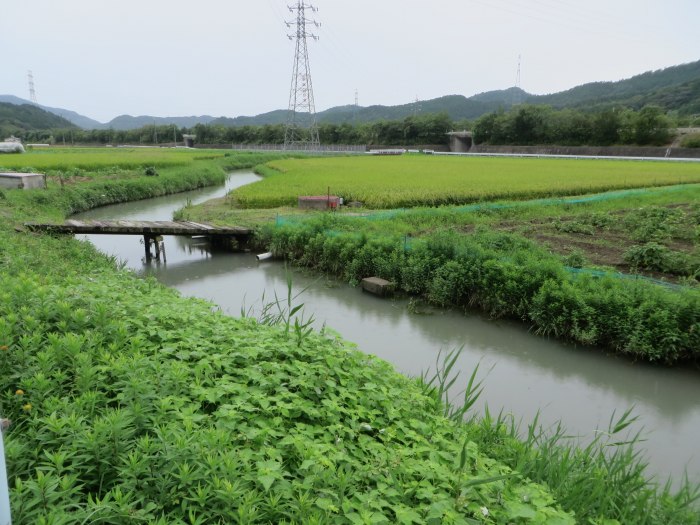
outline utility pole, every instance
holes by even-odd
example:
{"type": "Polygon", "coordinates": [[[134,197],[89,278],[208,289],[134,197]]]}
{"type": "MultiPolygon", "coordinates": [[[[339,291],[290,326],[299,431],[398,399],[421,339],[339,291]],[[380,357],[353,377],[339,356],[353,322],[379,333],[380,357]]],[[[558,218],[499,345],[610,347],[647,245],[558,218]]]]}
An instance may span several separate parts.
{"type": "Polygon", "coordinates": [[[306,15],[307,9],[314,13],[319,9],[302,0],[298,0],[296,6],[288,6],[291,13],[296,13],[296,22],[286,22],[287,28],[296,27],[296,34],[288,34],[289,39],[295,41],[295,53],[287,119],[285,131],[284,149],[318,150],[320,146],[319,132],[316,119],[315,106],[309,62],[307,39],[318,40],[318,36],[307,31],[307,23],[319,28],[320,24],[312,19],[307,19],[306,15]]]}
{"type": "Polygon", "coordinates": [[[30,100],[33,104],[38,104],[37,99],[34,81],[33,74],[33,73],[30,69],[28,72],[28,84],[29,88],[30,100]]]}

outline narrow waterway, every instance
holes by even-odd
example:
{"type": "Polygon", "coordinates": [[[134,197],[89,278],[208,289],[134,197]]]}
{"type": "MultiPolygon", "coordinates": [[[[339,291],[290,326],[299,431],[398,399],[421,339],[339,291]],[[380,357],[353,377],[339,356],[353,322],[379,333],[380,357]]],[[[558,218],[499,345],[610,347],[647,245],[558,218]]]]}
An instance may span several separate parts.
{"type": "MultiPolygon", "coordinates": [[[[526,425],[540,412],[540,422],[550,426],[561,419],[570,434],[587,439],[598,429],[606,429],[613,413],[620,414],[632,406],[641,423],[632,430],[643,428],[646,439],[642,446],[652,471],[664,482],[669,475],[678,482],[686,471],[691,481],[700,481],[700,371],[692,369],[669,369],[631,362],[533,335],[520,324],[507,321],[491,321],[476,314],[437,310],[424,314],[411,313],[406,300],[385,300],[376,298],[344,284],[292,270],[294,294],[304,290],[294,304],[305,303],[304,316],[314,316],[318,327],[325,325],[358,345],[359,349],[392,362],[400,372],[414,376],[429,368],[434,369],[440,351],[463,347],[458,364],[465,382],[477,364],[486,387],[479,408],[487,404],[492,413],[503,412],[512,414],[526,425]]],[[[167,263],[145,264],[143,246],[135,236],[86,236],[101,250],[116,257],[128,267],[143,275],[149,274],[186,295],[211,300],[232,315],[240,315],[241,310],[259,310],[263,296],[267,302],[276,295],[286,300],[288,271],[282,263],[257,262],[254,255],[212,252],[202,240],[165,237],[167,263]]],[[[76,216],[85,219],[123,219],[170,220],[173,212],[190,200],[195,203],[224,195],[232,188],[259,180],[252,172],[237,172],[231,176],[226,186],[101,208],[76,216]]]]}

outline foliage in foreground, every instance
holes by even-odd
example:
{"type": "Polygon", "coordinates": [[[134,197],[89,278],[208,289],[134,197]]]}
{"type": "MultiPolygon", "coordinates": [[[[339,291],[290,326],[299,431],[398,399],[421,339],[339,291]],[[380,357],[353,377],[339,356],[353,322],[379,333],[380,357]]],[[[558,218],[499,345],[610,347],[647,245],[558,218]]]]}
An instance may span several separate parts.
{"type": "Polygon", "coordinates": [[[147,522],[174,523],[511,523],[573,523],[543,487],[528,482],[510,469],[480,453],[476,444],[466,438],[465,429],[442,418],[435,401],[385,363],[347,348],[343,343],[310,333],[301,344],[280,329],[261,326],[252,320],[235,320],[211,311],[210,304],[181,298],[156,284],[103,270],[89,279],[75,275],[58,284],[30,272],[0,278],[0,337],[3,353],[0,370],[3,413],[15,421],[6,443],[15,523],[83,523],[132,523],[147,522]]]}

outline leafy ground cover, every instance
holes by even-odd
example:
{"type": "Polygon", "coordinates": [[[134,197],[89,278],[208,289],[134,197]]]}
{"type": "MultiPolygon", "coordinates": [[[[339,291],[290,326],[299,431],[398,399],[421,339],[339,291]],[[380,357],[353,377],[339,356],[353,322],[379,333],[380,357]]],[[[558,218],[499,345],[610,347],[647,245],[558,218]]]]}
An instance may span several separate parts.
{"type": "MultiPolygon", "coordinates": [[[[0,412],[15,421],[5,437],[15,524],[132,523],[496,523],[683,524],[700,522],[694,503],[698,491],[684,483],[676,492],[645,480],[644,465],[631,446],[616,443],[616,433],[626,427],[626,415],[610,425],[610,442],[603,438],[584,450],[561,444],[561,436],[543,437],[534,422],[528,440],[517,440],[515,427],[502,418],[463,421],[464,410],[443,404],[445,391],[451,381],[449,357],[431,384],[402,377],[385,363],[362,354],[331,335],[304,331],[292,319],[292,304],[276,327],[253,320],[227,318],[206,302],[184,298],[151,280],[138,280],[98,254],[87,243],[14,231],[14,227],[28,218],[55,217],[90,203],[66,187],[62,190],[7,191],[0,198],[0,394],[0,412]],[[46,195],[46,200],[26,196],[33,193],[46,195]]],[[[153,190],[151,183],[174,184],[186,174],[145,177],[144,195],[153,190]]],[[[472,384],[464,397],[467,408],[479,387],[472,384]]],[[[124,183],[114,179],[106,184],[118,187],[124,183]]]]}
{"type": "MultiPolygon", "coordinates": [[[[254,320],[228,318],[206,302],[183,298],[151,280],[138,280],[95,252],[86,242],[14,231],[13,226],[32,216],[57,216],[70,198],[69,210],[84,206],[77,193],[67,189],[4,192],[0,207],[5,217],[0,230],[0,411],[14,421],[6,440],[14,524],[129,523],[503,523],[575,523],[571,513],[561,510],[546,487],[528,480],[503,463],[482,454],[463,427],[445,418],[433,391],[396,373],[388,364],[360,353],[332,336],[307,332],[298,336],[284,326],[264,326],[254,320]],[[44,195],[48,202],[40,202],[30,194],[44,195]]],[[[164,177],[143,177],[144,184],[171,183],[164,177]]]]}
{"type": "Polygon", "coordinates": [[[546,196],[577,195],[618,189],[700,182],[700,168],[697,163],[672,163],[596,160],[488,158],[473,158],[415,155],[404,156],[342,157],[288,160],[272,162],[259,170],[266,178],[257,184],[237,189],[232,195],[237,206],[244,208],[266,208],[295,205],[299,195],[326,195],[328,191],[344,198],[345,202],[358,201],[370,208],[391,208],[448,205],[503,199],[529,199],[546,196]]]}

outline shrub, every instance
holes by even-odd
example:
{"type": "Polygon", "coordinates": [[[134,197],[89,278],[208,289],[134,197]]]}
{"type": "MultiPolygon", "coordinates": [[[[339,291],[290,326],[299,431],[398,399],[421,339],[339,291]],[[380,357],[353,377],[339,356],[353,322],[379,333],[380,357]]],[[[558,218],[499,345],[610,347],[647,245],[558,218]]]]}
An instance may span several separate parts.
{"type": "Polygon", "coordinates": [[[700,133],[694,133],[685,136],[681,141],[681,147],[688,148],[700,148],[700,133]]]}
{"type": "Polygon", "coordinates": [[[648,270],[681,275],[687,275],[691,270],[691,263],[690,258],[687,254],[673,251],[663,245],[653,242],[649,242],[643,245],[636,245],[627,250],[623,256],[624,260],[634,269],[648,270]]]}

